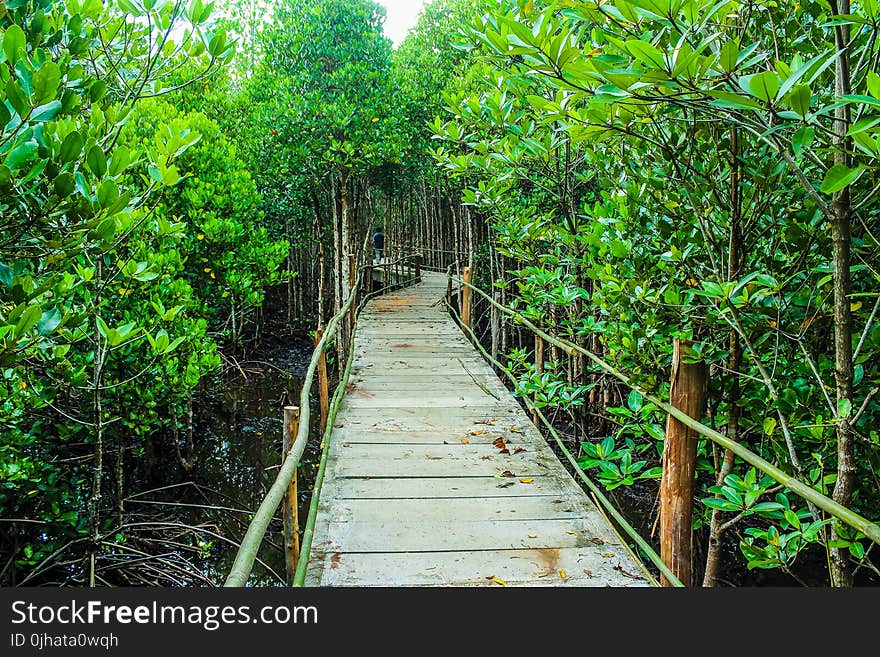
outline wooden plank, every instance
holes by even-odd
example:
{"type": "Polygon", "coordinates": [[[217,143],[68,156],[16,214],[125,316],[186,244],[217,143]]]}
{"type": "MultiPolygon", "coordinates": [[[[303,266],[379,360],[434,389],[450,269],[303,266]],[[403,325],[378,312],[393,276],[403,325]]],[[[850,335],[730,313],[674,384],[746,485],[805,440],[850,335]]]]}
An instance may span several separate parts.
{"type": "Polygon", "coordinates": [[[415,431],[429,431],[434,430],[442,432],[453,431],[455,427],[462,427],[468,430],[476,430],[489,426],[480,422],[493,422],[495,426],[522,427],[529,420],[512,408],[485,407],[476,412],[468,409],[430,408],[419,409],[413,408],[401,408],[392,413],[392,409],[358,409],[358,415],[348,415],[347,397],[341,406],[341,415],[334,424],[334,428],[377,428],[382,430],[415,431]]]}
{"type": "Polygon", "coordinates": [[[468,439],[471,444],[489,444],[501,437],[507,439],[511,435],[508,429],[500,427],[490,427],[479,435],[472,435],[466,431],[460,431],[444,433],[436,431],[384,431],[376,429],[365,430],[351,427],[334,430],[331,440],[345,443],[382,444],[404,445],[411,444],[438,444],[459,442],[463,438],[468,439]]]}
{"type": "MultiPolygon", "coordinates": [[[[365,461],[371,459],[390,462],[394,460],[414,461],[451,459],[462,462],[452,467],[465,467],[478,461],[491,462],[502,467],[518,467],[523,461],[542,462],[554,457],[550,449],[537,451],[531,443],[519,441],[508,443],[510,454],[501,454],[499,449],[493,444],[466,444],[456,440],[447,444],[432,445],[370,444],[363,444],[335,441],[332,447],[335,451],[334,456],[348,460],[365,461]],[[526,450],[515,454],[517,448],[526,450]]],[[[474,476],[469,470],[459,470],[462,475],[474,476]]],[[[469,441],[470,437],[462,437],[469,441]]]]}
{"type": "Polygon", "coordinates": [[[604,522],[598,512],[594,512],[594,517],[578,517],[569,519],[482,521],[436,521],[432,519],[417,521],[378,520],[373,522],[330,522],[326,550],[345,553],[360,552],[424,552],[468,550],[472,551],[535,548],[591,548],[597,556],[604,549],[607,536],[600,523],[604,522]],[[595,538],[602,541],[601,546],[594,543],[595,538]]]}
{"type": "MultiPolygon", "coordinates": [[[[505,398],[496,393],[492,394],[479,390],[470,390],[459,394],[455,392],[426,390],[427,401],[422,408],[437,408],[442,407],[451,408],[464,407],[473,409],[488,406],[495,406],[505,398]]],[[[351,408],[361,408],[392,407],[405,408],[412,406],[416,398],[402,396],[414,394],[410,391],[400,390],[386,390],[365,388],[361,386],[351,389],[348,393],[351,398],[351,408]]]]}
{"type": "MultiPolygon", "coordinates": [[[[355,376],[350,377],[349,384],[368,391],[395,392],[409,391],[415,388],[424,391],[426,395],[445,393],[473,394],[477,392],[484,394],[482,389],[472,385],[472,379],[465,374],[445,380],[441,384],[432,376],[422,376],[420,380],[417,375],[407,377],[389,376],[375,376],[371,374],[367,377],[355,376]]],[[[500,397],[508,397],[515,399],[509,391],[495,381],[488,380],[481,382],[485,388],[493,392],[500,397]]]]}
{"type": "Polygon", "coordinates": [[[574,496],[558,498],[547,496],[531,496],[527,497],[489,498],[463,498],[445,499],[431,498],[386,500],[380,504],[372,499],[336,500],[330,516],[331,522],[385,522],[391,517],[399,521],[408,522],[429,520],[433,522],[451,522],[465,518],[469,521],[490,521],[582,518],[596,512],[574,496]]]}
{"type": "Polygon", "coordinates": [[[381,500],[380,504],[384,504],[390,499],[400,499],[430,497],[437,499],[442,498],[471,498],[476,497],[497,498],[547,496],[556,499],[578,491],[574,486],[567,488],[554,476],[535,477],[533,483],[528,485],[520,484],[514,479],[489,477],[470,477],[452,476],[440,478],[354,478],[334,480],[332,490],[326,492],[326,499],[335,501],[350,499],[368,499],[381,500]]]}
{"type": "Polygon", "coordinates": [[[519,550],[431,552],[427,553],[355,554],[326,553],[318,566],[312,570],[309,585],[334,586],[463,586],[468,587],[501,586],[492,579],[498,578],[508,586],[566,586],[589,587],[621,586],[642,587],[648,585],[640,569],[629,572],[630,558],[621,548],[610,546],[608,551],[600,553],[598,558],[593,550],[576,548],[523,549],[519,550]],[[625,570],[630,577],[622,576],[617,566],[625,570]]]}
{"type": "Polygon", "coordinates": [[[541,461],[513,458],[497,458],[489,460],[481,460],[476,456],[463,456],[459,458],[450,457],[446,458],[396,458],[392,460],[368,459],[355,463],[346,459],[337,463],[333,471],[336,477],[447,477],[454,473],[472,476],[502,476],[506,472],[513,472],[514,478],[536,478],[546,475],[550,469],[549,465],[541,461]]]}

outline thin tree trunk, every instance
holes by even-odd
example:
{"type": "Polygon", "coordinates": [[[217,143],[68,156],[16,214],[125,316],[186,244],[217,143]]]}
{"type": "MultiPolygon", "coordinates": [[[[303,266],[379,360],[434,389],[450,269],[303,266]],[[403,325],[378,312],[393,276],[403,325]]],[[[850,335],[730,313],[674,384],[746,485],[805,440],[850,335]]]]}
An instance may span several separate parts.
{"type": "MultiPolygon", "coordinates": [[[[851,281],[851,203],[850,188],[846,187],[833,195],[832,205],[833,221],[832,231],[833,255],[835,377],[838,409],[852,409],[854,369],[852,358],[852,329],[850,303],[851,281]]],[[[836,427],[837,449],[837,479],[832,497],[844,507],[851,503],[857,469],[855,459],[853,438],[847,410],[838,420],[836,427]]],[[[835,89],[837,97],[851,93],[848,46],[850,39],[850,25],[839,25],[834,28],[838,53],[835,70],[835,89]]],[[[849,105],[844,103],[835,110],[835,164],[850,166],[850,140],[847,136],[851,121],[849,105]]],[[[840,548],[831,548],[830,571],[832,586],[852,586],[853,580],[846,551],[840,548]]],[[[850,14],[850,0],[836,0],[836,14],[850,14]]],[[[840,539],[835,524],[831,531],[831,541],[840,539]]]]}
{"type": "MultiPolygon", "coordinates": [[[[743,258],[742,212],[738,129],[734,127],[731,131],[731,164],[730,168],[731,186],[731,217],[728,254],[728,281],[735,281],[740,275],[743,258]]],[[[730,358],[727,364],[732,376],[728,404],[727,437],[737,442],[739,438],[739,420],[741,413],[739,402],[741,394],[739,376],[743,353],[738,333],[733,329],[729,335],[730,358]]],[[[722,559],[722,511],[713,508],[710,524],[709,541],[703,583],[704,588],[716,586],[722,559]]],[[[735,456],[731,450],[726,449],[716,479],[716,485],[721,486],[728,475],[732,472],[735,456]]]]}

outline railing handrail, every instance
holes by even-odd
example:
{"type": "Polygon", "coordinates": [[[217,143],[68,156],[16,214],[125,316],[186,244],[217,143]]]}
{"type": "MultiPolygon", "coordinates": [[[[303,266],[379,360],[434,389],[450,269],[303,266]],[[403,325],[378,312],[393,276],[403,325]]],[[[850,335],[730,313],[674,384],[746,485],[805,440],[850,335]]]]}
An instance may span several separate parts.
{"type": "Polygon", "coordinates": [[[782,485],[838,520],[859,531],[875,543],[880,544],[880,526],[819,492],[803,482],[787,473],[744,446],[696,420],[631,381],[627,375],[617,370],[596,354],[563,338],[554,337],[539,328],[520,313],[499,303],[480,288],[449,273],[450,278],[458,284],[465,285],[480,295],[501,312],[516,319],[545,341],[563,350],[571,356],[584,355],[605,371],[658,407],[704,437],[729,450],[782,485]]]}
{"type": "MultiPolygon", "coordinates": [[[[300,421],[295,439],[283,461],[275,480],[255,513],[241,542],[236,557],[224,584],[225,587],[238,587],[245,586],[268,528],[296,471],[297,465],[308,441],[310,428],[310,399],[312,385],[320,357],[327,345],[339,330],[342,321],[348,314],[357,296],[357,291],[362,284],[364,271],[372,265],[364,265],[359,268],[357,277],[348,298],[341,308],[328,322],[323,335],[314,350],[304,378],[300,399],[300,421]]],[[[393,262],[381,263],[380,268],[403,263],[415,256],[403,256],[393,262]]],[[[349,345],[349,363],[353,348],[353,339],[349,345]]],[[[334,422],[328,420],[328,431],[334,422]]],[[[364,302],[376,294],[366,296],[364,302]]],[[[340,388],[345,388],[340,379],[340,388]]]]}

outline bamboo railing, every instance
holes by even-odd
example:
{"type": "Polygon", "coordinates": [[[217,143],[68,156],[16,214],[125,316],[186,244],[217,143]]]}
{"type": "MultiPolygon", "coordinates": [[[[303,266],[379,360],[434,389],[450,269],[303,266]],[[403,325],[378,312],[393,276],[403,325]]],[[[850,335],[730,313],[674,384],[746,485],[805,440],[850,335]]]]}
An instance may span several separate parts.
{"type": "MultiPolygon", "coordinates": [[[[377,264],[368,264],[359,268],[351,293],[337,314],[329,320],[315,348],[303,382],[299,405],[301,415],[295,439],[282,463],[276,478],[253,517],[241,542],[232,567],[224,583],[224,587],[242,587],[246,585],[268,528],[278,509],[293,477],[309,439],[311,390],[316,370],[322,355],[347,318],[352,318],[349,335],[354,335],[357,315],[369,299],[392,290],[407,286],[420,280],[420,255],[416,254],[377,264]],[[372,268],[386,268],[382,289],[364,295],[353,317],[351,313],[366,281],[372,286],[372,268]]],[[[303,534],[294,585],[302,584],[311,543],[330,435],[338,408],[345,389],[354,353],[354,339],[349,341],[345,368],[333,397],[326,427],[319,476],[313,492],[312,504],[303,534]]]]}
{"type": "MultiPolygon", "coordinates": [[[[522,324],[546,342],[557,347],[572,356],[584,355],[603,371],[612,376],[700,435],[727,449],[777,482],[838,520],[859,531],[880,546],[880,526],[814,489],[809,485],[790,475],[744,446],[696,420],[670,404],[632,382],[626,374],[621,372],[592,352],[567,340],[548,334],[518,312],[499,303],[482,290],[463,278],[450,275],[450,281],[471,289],[500,312],[522,324]]],[[[481,348],[475,339],[475,346],[481,348]]]]}

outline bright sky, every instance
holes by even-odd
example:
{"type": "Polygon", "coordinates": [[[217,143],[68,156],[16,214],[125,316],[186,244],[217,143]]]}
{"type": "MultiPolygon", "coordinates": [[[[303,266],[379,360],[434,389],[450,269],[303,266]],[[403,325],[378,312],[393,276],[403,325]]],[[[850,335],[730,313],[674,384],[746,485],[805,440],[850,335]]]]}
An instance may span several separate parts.
{"type": "Polygon", "coordinates": [[[405,37],[408,30],[416,24],[420,12],[425,0],[377,0],[382,5],[387,9],[387,17],[385,25],[385,33],[393,42],[395,47],[399,45],[405,37]]]}

